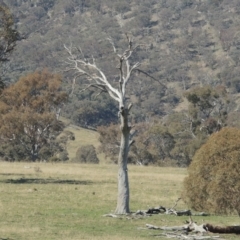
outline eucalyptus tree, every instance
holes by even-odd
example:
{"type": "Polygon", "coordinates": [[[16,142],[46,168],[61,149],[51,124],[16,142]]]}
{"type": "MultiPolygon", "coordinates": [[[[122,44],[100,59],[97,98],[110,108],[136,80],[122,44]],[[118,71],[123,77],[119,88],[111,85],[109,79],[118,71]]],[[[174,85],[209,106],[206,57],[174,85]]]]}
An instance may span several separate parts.
{"type": "MultiPolygon", "coordinates": [[[[9,9],[5,3],[1,0],[0,3],[0,64],[6,62],[9,58],[10,53],[13,51],[16,46],[16,41],[20,40],[20,36],[18,32],[14,29],[14,20],[12,15],[9,9]]],[[[1,78],[0,79],[0,93],[2,88],[3,89],[5,85],[1,78]]]]}
{"type": "Polygon", "coordinates": [[[10,11],[10,10],[3,1],[0,1],[0,62],[2,62],[7,61],[10,53],[12,52],[16,45],[17,40],[20,40],[20,36],[16,29],[14,27],[14,21],[13,16],[10,11]]]}
{"type": "Polygon", "coordinates": [[[0,141],[12,146],[16,149],[17,146],[21,146],[24,150],[24,156],[34,161],[38,159],[40,150],[46,147],[51,148],[52,140],[56,139],[56,137],[63,129],[63,124],[58,119],[61,108],[67,99],[67,94],[61,90],[61,77],[55,74],[50,73],[44,69],[42,72],[35,72],[19,79],[19,81],[4,89],[0,97],[0,141]]]}
{"type": "Polygon", "coordinates": [[[94,88],[102,92],[107,92],[111,98],[112,98],[118,103],[119,111],[118,115],[120,119],[120,129],[121,133],[120,148],[118,158],[118,189],[117,206],[115,212],[117,214],[125,214],[130,212],[129,202],[130,196],[128,174],[128,168],[127,168],[129,148],[134,143],[133,139],[134,131],[129,123],[129,115],[132,105],[128,100],[127,93],[127,86],[132,76],[134,71],[142,72],[147,75],[147,73],[139,69],[140,62],[132,63],[131,60],[132,55],[136,52],[136,49],[141,46],[133,44],[133,39],[126,34],[127,44],[126,50],[120,55],[111,38],[107,38],[112,46],[113,50],[117,57],[118,61],[117,68],[119,72],[119,80],[117,88],[114,85],[97,64],[95,59],[86,59],[81,49],[71,46],[64,46],[68,53],[67,63],[68,65],[67,71],[72,71],[76,74],[74,80],[78,77],[85,77],[88,81],[87,85],[84,89],[94,88]],[[81,54],[76,55],[77,52],[81,54]]]}

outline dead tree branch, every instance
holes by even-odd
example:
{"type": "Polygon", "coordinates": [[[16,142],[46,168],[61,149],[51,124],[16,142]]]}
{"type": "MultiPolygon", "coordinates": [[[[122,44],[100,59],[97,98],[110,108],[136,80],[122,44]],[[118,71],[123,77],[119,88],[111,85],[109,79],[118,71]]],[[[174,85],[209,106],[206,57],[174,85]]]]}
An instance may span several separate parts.
{"type": "Polygon", "coordinates": [[[85,88],[87,89],[91,87],[95,87],[103,91],[104,91],[108,92],[111,97],[118,102],[121,100],[121,96],[118,90],[119,89],[114,88],[109,82],[106,76],[101,70],[101,69],[97,67],[96,63],[94,58],[92,58],[92,63],[90,63],[87,59],[83,58],[78,59],[74,53],[73,54],[73,49],[71,45],[69,47],[65,45],[64,46],[64,47],[69,55],[66,62],[69,66],[67,70],[69,70],[67,71],[73,70],[76,76],[85,76],[91,83],[85,88]]]}
{"type": "Polygon", "coordinates": [[[169,227],[163,226],[157,226],[149,224],[146,224],[147,229],[157,230],[168,231],[174,231],[174,233],[166,233],[160,235],[168,236],[170,235],[175,238],[182,239],[197,239],[195,240],[202,239],[211,239],[216,238],[220,239],[219,236],[207,236],[205,235],[209,233],[228,234],[240,234],[240,226],[224,226],[226,227],[219,226],[215,226],[211,224],[207,223],[206,224],[198,225],[193,221],[191,217],[190,218],[190,223],[179,226],[173,226],[169,227]],[[192,233],[196,234],[198,235],[192,235],[192,233]]]}

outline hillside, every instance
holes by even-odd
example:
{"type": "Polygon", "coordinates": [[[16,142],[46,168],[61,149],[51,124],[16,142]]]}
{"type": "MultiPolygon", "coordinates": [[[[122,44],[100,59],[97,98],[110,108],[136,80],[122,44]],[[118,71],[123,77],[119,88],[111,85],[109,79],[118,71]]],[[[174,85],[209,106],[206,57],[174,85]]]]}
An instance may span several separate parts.
{"type": "MultiPolygon", "coordinates": [[[[152,117],[164,117],[176,111],[180,112],[187,111],[188,103],[183,97],[186,92],[198,86],[221,86],[227,89],[231,103],[228,112],[235,112],[238,108],[240,86],[239,73],[240,39],[239,28],[240,20],[239,16],[240,10],[238,1],[216,0],[178,0],[177,5],[175,0],[162,1],[151,0],[131,1],[127,0],[115,1],[105,0],[97,1],[72,0],[68,1],[42,0],[10,0],[6,2],[14,15],[18,31],[26,38],[19,42],[11,60],[4,65],[2,77],[8,83],[17,81],[19,77],[33,71],[45,68],[63,75],[64,88],[69,94],[72,90],[72,73],[65,71],[67,66],[65,62],[67,54],[63,46],[71,44],[81,48],[85,58],[90,58],[94,56],[98,65],[112,81],[113,86],[118,82],[118,74],[116,57],[107,38],[111,37],[120,51],[125,49],[125,33],[132,35],[136,43],[142,44],[132,59],[133,63],[137,61],[141,62],[141,68],[156,80],[149,78],[144,75],[136,73],[128,86],[129,99],[134,103],[131,118],[132,122],[141,122],[152,117]]],[[[83,127],[105,125],[117,121],[117,105],[108,96],[102,95],[96,98],[93,90],[83,93],[79,93],[85,79],[79,78],[69,102],[62,111],[64,116],[71,119],[73,123],[83,127]]]]}
{"type": "MultiPolygon", "coordinates": [[[[114,52],[112,40],[117,50],[121,53],[127,48],[126,34],[133,38],[133,44],[139,44],[130,59],[130,64],[141,63],[140,71],[135,71],[128,83],[127,90],[127,103],[133,103],[129,119],[130,124],[136,128],[135,143],[130,152],[129,161],[133,163],[139,162],[163,165],[172,161],[174,166],[185,166],[189,164],[193,156],[211,134],[226,126],[240,127],[239,119],[240,87],[240,36],[239,31],[240,17],[240,6],[237,0],[167,0],[98,0],[68,0],[7,0],[6,3],[13,14],[17,29],[24,38],[18,42],[16,48],[9,61],[1,65],[1,78],[7,85],[18,81],[19,77],[31,72],[45,68],[62,76],[63,83],[60,87],[69,94],[69,101],[60,107],[62,116],[78,129],[76,133],[77,141],[69,143],[70,159],[72,159],[79,145],[91,143],[98,145],[89,132],[82,129],[97,129],[101,137],[101,150],[115,162],[119,143],[118,137],[119,127],[113,124],[118,123],[118,105],[106,94],[97,94],[95,90],[82,91],[88,79],[84,76],[79,76],[73,89],[73,71],[67,71],[67,53],[63,45],[72,46],[76,51],[76,58],[82,57],[88,61],[95,60],[96,65],[103,71],[113,86],[119,88],[119,77],[118,57],[114,52]]],[[[66,145],[60,155],[66,158],[66,145]]],[[[69,130],[61,140],[67,141],[69,130]]]]}
{"type": "MultiPolygon", "coordinates": [[[[238,1],[216,0],[212,1],[190,0],[168,1],[143,0],[139,1],[131,1],[127,0],[117,1],[104,0],[98,1],[70,0],[72,1],[36,0],[19,1],[8,0],[6,2],[15,16],[18,29],[27,38],[19,43],[12,59],[5,67],[4,74],[5,80],[9,82],[17,80],[20,76],[32,71],[46,67],[55,72],[63,74],[67,91],[71,91],[71,74],[64,72],[65,68],[64,61],[67,57],[62,44],[72,44],[76,46],[80,46],[87,57],[93,55],[101,68],[113,79],[117,78],[116,62],[110,45],[106,38],[110,36],[115,42],[117,47],[122,49],[124,45],[124,32],[132,33],[136,42],[144,44],[144,47],[138,50],[137,54],[133,60],[142,62],[142,69],[146,71],[168,87],[166,91],[159,83],[140,75],[136,75],[129,87],[130,98],[134,100],[133,119],[137,121],[142,121],[148,116],[163,116],[176,109],[186,109],[182,96],[184,91],[193,87],[209,84],[215,86],[220,84],[225,86],[230,94],[236,94],[240,91],[239,68],[240,35],[238,31],[240,20],[239,16],[240,10],[238,1]]],[[[65,109],[65,115],[81,126],[88,125],[94,126],[116,121],[116,106],[111,100],[105,101],[105,96],[95,100],[92,92],[79,95],[77,89],[69,104],[65,109]],[[90,114],[86,116],[82,112],[90,112],[94,113],[94,120],[90,114]]],[[[78,85],[81,87],[81,80],[78,85]]]]}
{"type": "MultiPolygon", "coordinates": [[[[99,143],[98,139],[99,135],[96,131],[85,129],[74,125],[70,125],[65,129],[69,131],[70,131],[74,134],[75,138],[75,140],[73,141],[68,141],[67,146],[68,155],[70,160],[74,160],[73,159],[76,155],[77,149],[82,146],[89,145],[93,145],[96,149],[99,147],[99,143]]],[[[102,157],[100,156],[99,156],[100,158],[102,157]]]]}

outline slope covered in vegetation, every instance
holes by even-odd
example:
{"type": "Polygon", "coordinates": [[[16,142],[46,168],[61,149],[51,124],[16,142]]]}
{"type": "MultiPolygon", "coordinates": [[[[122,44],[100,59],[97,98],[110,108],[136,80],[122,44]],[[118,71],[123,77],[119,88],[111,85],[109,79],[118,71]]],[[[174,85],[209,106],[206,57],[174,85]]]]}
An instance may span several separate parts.
{"type": "MultiPolygon", "coordinates": [[[[119,1],[102,0],[98,1],[73,0],[69,1],[24,0],[6,1],[15,16],[19,31],[27,37],[19,44],[15,56],[5,69],[12,69],[5,75],[6,81],[15,80],[25,72],[34,71],[38,68],[47,67],[64,74],[64,62],[66,55],[62,44],[72,43],[81,48],[86,56],[94,56],[102,69],[116,80],[117,74],[111,46],[106,39],[110,35],[118,47],[122,46],[125,32],[131,32],[137,42],[145,44],[138,52],[137,60],[141,60],[143,69],[167,86],[167,90],[159,83],[148,79],[144,76],[136,76],[133,84],[131,93],[136,105],[134,117],[139,121],[148,114],[161,115],[172,110],[173,106],[181,102],[182,92],[194,86],[209,84],[213,85],[222,84],[228,88],[231,93],[236,93],[240,91],[239,85],[239,52],[240,36],[238,32],[240,7],[238,1],[225,1],[221,0],[205,1],[182,0],[178,1],[157,1],[153,0],[131,1],[127,0],[119,1]]],[[[92,97],[91,93],[86,96],[75,96],[71,105],[80,104],[81,109],[85,107],[79,100],[87,100],[92,97]]],[[[102,108],[112,108],[111,103],[105,104],[101,99],[98,103],[103,104],[102,108]]],[[[64,75],[71,81],[71,77],[68,73],[64,75]]],[[[92,103],[92,111],[96,110],[96,106],[92,103]]]]}
{"type": "MultiPolygon", "coordinates": [[[[162,135],[171,136],[162,142],[163,149],[169,139],[174,139],[170,148],[157,151],[157,157],[168,156],[177,159],[191,159],[196,149],[205,141],[207,136],[218,129],[220,125],[238,126],[239,113],[238,108],[240,85],[239,73],[240,39],[238,28],[240,21],[240,3],[236,0],[178,0],[131,0],[112,1],[108,0],[95,1],[91,0],[57,0],[10,0],[5,1],[14,15],[18,30],[26,38],[18,43],[14,56],[3,68],[3,78],[7,83],[14,82],[22,75],[45,67],[64,76],[65,89],[68,93],[72,93],[72,77],[70,72],[66,72],[66,66],[65,61],[67,56],[63,44],[80,47],[85,58],[95,57],[97,65],[109,76],[114,86],[118,81],[118,71],[116,67],[117,62],[111,44],[107,39],[111,37],[119,50],[124,49],[125,33],[131,34],[136,42],[142,44],[133,60],[141,62],[141,68],[154,78],[136,73],[129,85],[129,98],[134,105],[131,116],[131,122],[148,124],[149,134],[154,136],[151,142],[155,142],[156,146],[151,146],[152,150],[156,148],[162,135]],[[152,127],[156,122],[157,118],[157,124],[163,125],[164,130],[152,131],[152,127]]],[[[64,116],[71,119],[75,124],[85,127],[95,127],[117,122],[117,108],[115,103],[105,95],[95,96],[94,91],[78,92],[82,85],[82,79],[78,79],[74,90],[68,103],[62,111],[64,116]]],[[[145,143],[145,148],[149,149],[149,143],[145,143]]]]}

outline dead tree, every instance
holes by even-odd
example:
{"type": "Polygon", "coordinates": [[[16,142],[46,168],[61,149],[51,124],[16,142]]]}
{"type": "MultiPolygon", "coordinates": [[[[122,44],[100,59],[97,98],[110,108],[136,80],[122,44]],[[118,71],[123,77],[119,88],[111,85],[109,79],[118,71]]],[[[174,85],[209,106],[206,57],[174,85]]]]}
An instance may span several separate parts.
{"type": "Polygon", "coordinates": [[[133,46],[133,40],[126,34],[128,46],[126,50],[122,54],[118,54],[115,46],[111,38],[106,39],[109,41],[113,48],[114,53],[117,55],[118,59],[119,80],[118,87],[114,87],[109,81],[109,80],[103,71],[98,67],[94,58],[92,57],[91,61],[85,58],[80,48],[74,48],[71,46],[69,47],[65,45],[64,46],[68,53],[68,60],[67,58],[68,70],[74,71],[76,77],[80,77],[85,76],[89,82],[87,86],[84,90],[92,87],[103,92],[107,92],[111,98],[118,102],[119,108],[119,112],[121,135],[120,152],[119,150],[118,165],[119,166],[118,173],[118,191],[117,206],[115,212],[117,214],[125,214],[130,212],[129,203],[129,196],[130,198],[128,175],[127,162],[129,149],[132,143],[133,143],[131,130],[131,126],[129,125],[128,118],[132,105],[127,103],[126,92],[126,88],[129,81],[134,71],[138,70],[140,72],[144,72],[138,69],[141,63],[130,64],[130,58],[135,51],[140,45],[133,46]],[[78,50],[82,57],[77,57],[74,53],[75,50],[78,50]]]}
{"type": "MultiPolygon", "coordinates": [[[[156,225],[146,224],[146,228],[156,230],[171,231],[175,231],[173,236],[169,236],[169,234],[165,234],[165,236],[171,237],[175,237],[179,239],[200,239],[209,239],[209,236],[202,236],[205,234],[209,232],[209,233],[228,234],[240,234],[240,226],[216,226],[208,223],[204,224],[198,225],[194,222],[191,216],[190,217],[190,221],[186,224],[179,226],[166,227],[166,226],[162,227],[154,226],[156,225]],[[194,236],[189,233],[197,233],[201,235],[194,236]]],[[[212,236],[211,240],[214,237],[212,236]]]]}

